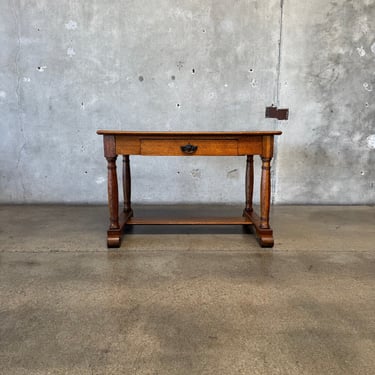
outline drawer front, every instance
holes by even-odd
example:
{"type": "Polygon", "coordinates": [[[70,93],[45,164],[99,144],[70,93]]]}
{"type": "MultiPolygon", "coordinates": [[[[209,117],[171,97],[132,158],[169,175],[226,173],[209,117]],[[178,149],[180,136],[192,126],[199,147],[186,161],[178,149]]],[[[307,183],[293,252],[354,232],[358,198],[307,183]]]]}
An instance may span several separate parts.
{"type": "Polygon", "coordinates": [[[140,153],[140,140],[138,137],[126,136],[117,136],[116,139],[116,153],[119,155],[139,155],[140,153]]]}
{"type": "Polygon", "coordinates": [[[254,136],[250,137],[244,137],[240,138],[238,146],[238,154],[241,155],[261,155],[263,151],[263,141],[261,136],[254,136]]]}
{"type": "Polygon", "coordinates": [[[234,156],[238,155],[238,141],[235,139],[178,139],[141,139],[141,155],[146,155],[161,156],[165,155],[176,156],[208,156],[223,155],[234,156]]]}

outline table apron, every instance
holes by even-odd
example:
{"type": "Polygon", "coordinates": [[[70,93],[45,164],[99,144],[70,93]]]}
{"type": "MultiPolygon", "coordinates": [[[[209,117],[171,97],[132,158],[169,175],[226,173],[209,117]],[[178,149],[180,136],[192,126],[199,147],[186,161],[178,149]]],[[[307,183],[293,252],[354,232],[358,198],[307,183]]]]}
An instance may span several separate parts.
{"type": "Polygon", "coordinates": [[[116,154],[131,155],[160,156],[229,156],[252,155],[261,155],[263,151],[263,141],[262,136],[234,137],[223,138],[205,137],[152,137],[115,136],[116,154]],[[183,146],[192,146],[197,149],[191,152],[183,151],[183,146]]]}

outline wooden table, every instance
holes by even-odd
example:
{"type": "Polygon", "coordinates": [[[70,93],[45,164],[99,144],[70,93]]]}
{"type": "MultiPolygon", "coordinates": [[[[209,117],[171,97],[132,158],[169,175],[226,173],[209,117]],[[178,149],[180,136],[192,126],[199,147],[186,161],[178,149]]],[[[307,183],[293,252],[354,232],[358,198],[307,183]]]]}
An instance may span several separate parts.
{"type": "Polygon", "coordinates": [[[112,248],[119,247],[125,225],[167,224],[192,225],[210,225],[250,225],[254,228],[257,239],[262,247],[272,247],[274,243],[273,232],[269,223],[270,200],[271,194],[271,161],[273,154],[274,136],[283,134],[279,131],[225,132],[141,132],[98,130],[96,134],[103,135],[104,143],[104,154],[108,164],[108,199],[110,218],[110,224],[107,234],[107,247],[112,248]],[[183,156],[187,157],[200,156],[247,156],[246,171],[246,205],[241,217],[165,219],[134,217],[131,205],[131,192],[130,155],[157,156],[183,156]],[[260,192],[260,218],[253,209],[253,192],[254,172],[253,155],[260,155],[262,162],[262,168],[260,192]],[[118,155],[123,155],[123,183],[124,207],[119,214],[118,182],[116,168],[116,162],[118,155]]]}

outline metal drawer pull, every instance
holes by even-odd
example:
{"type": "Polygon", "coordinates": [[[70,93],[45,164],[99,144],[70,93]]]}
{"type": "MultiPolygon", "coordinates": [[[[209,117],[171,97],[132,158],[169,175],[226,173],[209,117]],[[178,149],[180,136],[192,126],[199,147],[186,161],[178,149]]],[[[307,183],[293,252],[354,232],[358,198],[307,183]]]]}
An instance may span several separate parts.
{"type": "Polygon", "coordinates": [[[185,153],[192,154],[196,152],[198,148],[199,147],[194,145],[188,144],[187,145],[181,146],[181,151],[185,153]]]}

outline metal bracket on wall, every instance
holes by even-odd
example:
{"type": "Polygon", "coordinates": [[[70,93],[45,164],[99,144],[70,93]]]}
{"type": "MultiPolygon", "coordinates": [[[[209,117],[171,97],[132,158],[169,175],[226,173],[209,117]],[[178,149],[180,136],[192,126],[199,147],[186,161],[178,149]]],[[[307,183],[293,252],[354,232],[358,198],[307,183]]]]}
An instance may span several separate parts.
{"type": "Polygon", "coordinates": [[[280,120],[288,120],[289,116],[289,110],[288,108],[282,109],[278,109],[277,107],[273,106],[269,107],[266,107],[266,111],[265,116],[267,118],[274,118],[280,120]]]}

